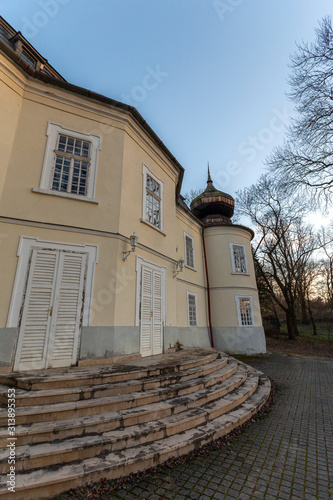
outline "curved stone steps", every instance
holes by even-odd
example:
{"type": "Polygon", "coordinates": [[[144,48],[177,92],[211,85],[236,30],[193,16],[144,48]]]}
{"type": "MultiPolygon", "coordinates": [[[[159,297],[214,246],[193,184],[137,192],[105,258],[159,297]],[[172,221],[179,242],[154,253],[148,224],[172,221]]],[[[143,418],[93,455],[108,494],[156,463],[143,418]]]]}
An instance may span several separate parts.
{"type": "MultiPolygon", "coordinates": [[[[67,402],[86,400],[94,398],[116,396],[151,390],[190,381],[192,380],[194,385],[200,378],[206,377],[220,370],[228,364],[228,358],[227,357],[214,360],[210,363],[184,371],[174,372],[158,377],[150,377],[132,380],[124,382],[108,383],[77,387],[37,390],[16,389],[16,406],[19,407],[39,405],[47,405],[56,403],[60,401],[67,402]]],[[[7,396],[4,385],[0,385],[0,402],[6,405],[7,401],[7,396]]]]}
{"type": "MultiPolygon", "coordinates": [[[[212,386],[212,380],[207,380],[207,387],[182,397],[175,398],[117,411],[96,411],[101,407],[96,405],[103,405],[104,410],[106,410],[109,399],[84,401],[70,405],[66,403],[66,409],[75,412],[75,407],[79,404],[85,407],[80,410],[90,411],[89,415],[71,415],[71,418],[62,418],[52,419],[55,409],[47,407],[48,413],[36,413],[36,407],[30,408],[26,407],[21,410],[29,411],[29,416],[38,420],[28,425],[17,425],[15,434],[19,444],[25,444],[56,440],[88,434],[121,428],[163,418],[190,408],[201,406],[209,401],[220,398],[241,385],[247,377],[247,371],[241,364],[240,368],[235,361],[230,363],[230,377],[223,378],[226,374],[226,367],[221,370],[221,381],[212,386]],[[238,367],[237,373],[234,370],[238,367]],[[45,418],[46,414],[49,418],[45,418]]],[[[7,430],[3,428],[0,432],[0,443],[6,444],[8,435],[7,430]]],[[[59,417],[59,411],[56,416],[59,417]]]]}
{"type": "MultiPolygon", "coordinates": [[[[8,470],[8,437],[6,412],[0,408],[0,418],[4,426],[0,431],[0,459],[4,476],[0,481],[0,498],[23,499],[49,497],[73,487],[79,486],[103,477],[116,478],[146,468],[187,452],[231,431],[256,413],[269,396],[270,386],[268,379],[262,374],[225,354],[210,350],[196,349],[164,356],[157,356],[115,366],[67,369],[63,371],[52,370],[48,373],[24,373],[11,376],[11,386],[17,383],[16,444],[16,493],[8,492],[5,481],[8,470]],[[38,396],[44,404],[37,407],[38,396]],[[81,387],[77,384],[82,375],[81,387]],[[95,384],[91,388],[87,381],[95,384]]],[[[5,399],[8,386],[0,387],[5,399]]]]}
{"type": "MultiPolygon", "coordinates": [[[[64,462],[68,462],[95,456],[106,452],[121,450],[159,440],[188,430],[216,418],[240,405],[256,391],[259,379],[256,373],[252,376],[248,378],[243,385],[231,392],[217,402],[202,408],[191,408],[179,414],[174,414],[169,417],[164,418],[138,426],[132,426],[121,430],[117,430],[75,438],[55,442],[33,445],[25,445],[16,447],[16,471],[44,467],[64,462]]],[[[0,462],[6,460],[6,452],[0,452],[0,462]]],[[[8,465],[4,464],[4,471],[8,473],[8,465]]]]}
{"type": "MultiPolygon", "coordinates": [[[[200,395],[200,390],[208,390],[211,386],[215,386],[231,376],[237,368],[237,362],[231,360],[229,364],[209,376],[163,387],[143,392],[137,392],[117,396],[113,396],[94,398],[72,402],[57,403],[40,406],[28,406],[18,407],[16,411],[16,424],[25,424],[43,421],[50,421],[75,417],[79,417],[104,412],[127,410],[136,408],[183,396],[192,393],[200,395]]],[[[6,425],[7,414],[5,409],[0,411],[0,424],[6,425]]]]}
{"type": "MultiPolygon", "coordinates": [[[[157,377],[192,369],[212,362],[221,356],[218,352],[212,349],[190,349],[188,356],[189,360],[184,359],[187,353],[183,350],[181,361],[175,360],[175,355],[160,355],[154,356],[154,361],[147,361],[146,357],[135,362],[131,361],[109,366],[98,366],[83,368],[79,367],[62,368],[60,374],[58,369],[39,370],[28,372],[15,372],[8,374],[0,374],[0,383],[9,386],[21,388],[27,390],[35,390],[54,389],[87,386],[103,384],[111,384],[151,377],[157,377]],[[193,352],[195,353],[196,359],[193,359],[193,352]]],[[[229,358],[224,353],[223,356],[229,358]]]]}
{"type": "Polygon", "coordinates": [[[265,403],[270,392],[270,381],[264,374],[260,374],[260,382],[255,393],[239,406],[225,414],[199,426],[166,438],[158,440],[144,446],[139,446],[94,457],[85,459],[79,462],[61,466],[57,470],[43,469],[19,475],[16,481],[16,493],[8,492],[5,483],[0,483],[0,497],[4,499],[21,500],[32,500],[47,496],[53,496],[63,491],[105,478],[113,479],[154,466],[164,462],[170,458],[183,455],[209,442],[225,435],[252,417],[265,403]]]}

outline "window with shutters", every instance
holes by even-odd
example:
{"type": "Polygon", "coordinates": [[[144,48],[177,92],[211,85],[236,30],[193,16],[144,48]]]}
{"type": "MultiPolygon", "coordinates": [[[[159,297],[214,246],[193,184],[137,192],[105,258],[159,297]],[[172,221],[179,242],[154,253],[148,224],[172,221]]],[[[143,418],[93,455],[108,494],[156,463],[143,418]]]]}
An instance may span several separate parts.
{"type": "Polygon", "coordinates": [[[198,326],[197,302],[197,294],[194,292],[187,291],[188,312],[188,323],[190,327],[198,326]]]}
{"type": "Polygon", "coordinates": [[[232,263],[232,269],[233,273],[238,274],[248,274],[248,269],[246,253],[246,249],[245,245],[240,244],[230,243],[230,247],[232,263]]]}
{"type": "Polygon", "coordinates": [[[190,268],[195,270],[195,263],[194,242],[194,238],[186,233],[184,233],[185,245],[185,265],[190,268]]]}
{"type": "Polygon", "coordinates": [[[94,198],[95,194],[96,180],[97,158],[100,147],[100,137],[91,134],[75,131],[53,123],[49,122],[47,132],[48,137],[41,179],[40,188],[34,188],[33,191],[39,192],[98,203],[94,198]]]}
{"type": "Polygon", "coordinates": [[[163,214],[163,206],[164,186],[163,182],[159,179],[143,164],[143,218],[140,220],[163,232],[164,225],[163,214]]]}
{"type": "Polygon", "coordinates": [[[253,311],[253,305],[252,296],[246,296],[236,295],[235,297],[236,301],[239,326],[255,326],[253,311]]]}

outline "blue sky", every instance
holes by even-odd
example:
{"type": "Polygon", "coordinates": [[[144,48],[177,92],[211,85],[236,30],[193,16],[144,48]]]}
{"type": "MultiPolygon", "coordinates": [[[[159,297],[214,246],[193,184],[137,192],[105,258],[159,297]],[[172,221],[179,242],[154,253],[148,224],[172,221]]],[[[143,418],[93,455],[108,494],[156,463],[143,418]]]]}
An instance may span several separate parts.
{"type": "Polygon", "coordinates": [[[70,82],[135,106],[186,170],[182,192],[205,187],[207,163],[209,161],[214,184],[220,189],[234,195],[237,190],[254,183],[264,169],[263,161],[274,146],[282,142],[286,125],[293,110],[292,104],[286,99],[289,57],[296,47],[295,42],[314,40],[314,31],[321,18],[332,13],[332,0],[96,0],[0,0],[0,13],[15,29],[20,30],[44,57],[70,82]]]}

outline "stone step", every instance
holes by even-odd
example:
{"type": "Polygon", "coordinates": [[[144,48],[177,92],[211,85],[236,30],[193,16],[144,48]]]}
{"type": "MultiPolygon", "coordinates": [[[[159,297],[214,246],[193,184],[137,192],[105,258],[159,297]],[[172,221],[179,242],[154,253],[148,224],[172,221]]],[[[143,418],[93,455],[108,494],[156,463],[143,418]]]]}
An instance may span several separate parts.
{"type": "MultiPolygon", "coordinates": [[[[183,432],[216,418],[240,405],[256,391],[259,378],[254,372],[247,379],[244,384],[215,403],[199,408],[191,408],[181,413],[152,422],[148,422],[139,426],[132,426],[126,429],[112,431],[61,441],[44,443],[44,444],[16,446],[16,471],[29,470],[91,457],[108,452],[122,450],[135,446],[139,446],[183,432]]],[[[9,452],[5,450],[0,453],[0,462],[3,462],[3,472],[8,473],[9,465],[6,461],[9,452]]]]}
{"type": "Polygon", "coordinates": [[[203,424],[185,431],[145,445],[126,449],[121,451],[112,451],[107,454],[102,453],[98,456],[84,459],[79,462],[61,466],[55,470],[49,469],[42,469],[16,476],[16,493],[8,492],[5,480],[0,484],[0,498],[15,500],[34,500],[41,497],[45,498],[53,496],[69,489],[78,487],[93,481],[97,481],[103,478],[113,479],[154,466],[164,462],[170,458],[183,455],[206,444],[211,441],[223,436],[248,420],[264,405],[270,393],[270,383],[268,378],[260,373],[260,382],[255,393],[239,406],[231,411],[203,424]]]}
{"type": "MultiPolygon", "coordinates": [[[[210,363],[186,370],[157,377],[151,377],[123,382],[102,384],[100,385],[40,390],[28,390],[17,388],[15,392],[16,407],[20,408],[24,406],[45,405],[57,403],[60,401],[64,402],[77,401],[103,397],[116,396],[138,392],[142,392],[191,380],[205,377],[217,371],[225,366],[228,362],[228,357],[217,359],[210,363]]],[[[4,385],[0,385],[0,403],[7,404],[8,392],[8,386],[4,385]]]]}
{"type": "MultiPolygon", "coordinates": [[[[207,379],[207,387],[196,392],[159,402],[148,404],[138,407],[116,411],[107,411],[108,405],[106,400],[113,404],[112,398],[105,398],[101,400],[93,400],[70,404],[66,402],[66,406],[70,406],[70,418],[56,419],[58,415],[58,410],[47,412],[50,408],[60,405],[50,405],[46,407],[44,413],[36,413],[37,407],[18,409],[16,417],[17,423],[15,435],[19,444],[38,443],[64,439],[99,432],[103,432],[131,426],[160,419],[173,414],[177,414],[188,409],[197,407],[224,396],[229,392],[234,390],[245,382],[248,373],[246,368],[235,361],[229,365],[234,373],[223,381],[227,366],[221,370],[221,381],[214,385],[212,380],[207,379]],[[19,425],[18,418],[20,410],[30,412],[24,416],[33,421],[25,425],[19,425]],[[97,406],[92,405],[97,402],[97,406]],[[77,408],[80,403],[81,407],[77,408]]],[[[0,432],[0,445],[5,447],[8,436],[7,428],[2,428],[0,432]]],[[[63,410],[65,405],[61,405],[63,410]]]]}
{"type": "Polygon", "coordinates": [[[118,383],[150,377],[156,377],[191,369],[213,362],[220,354],[214,350],[206,349],[192,349],[188,351],[183,350],[168,356],[164,354],[132,361],[128,361],[121,364],[113,364],[112,366],[74,367],[59,369],[38,370],[27,372],[14,372],[7,374],[0,374],[0,384],[21,388],[27,390],[37,390],[54,389],[118,383]]]}

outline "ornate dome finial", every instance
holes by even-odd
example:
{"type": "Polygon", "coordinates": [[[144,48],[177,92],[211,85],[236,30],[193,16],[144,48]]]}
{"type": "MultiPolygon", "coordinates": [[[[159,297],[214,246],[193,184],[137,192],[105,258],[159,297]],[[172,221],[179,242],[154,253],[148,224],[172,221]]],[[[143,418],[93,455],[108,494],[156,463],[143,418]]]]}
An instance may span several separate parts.
{"type": "Polygon", "coordinates": [[[212,180],[210,175],[209,162],[208,163],[208,175],[207,184],[210,183],[212,183],[212,180]]]}

